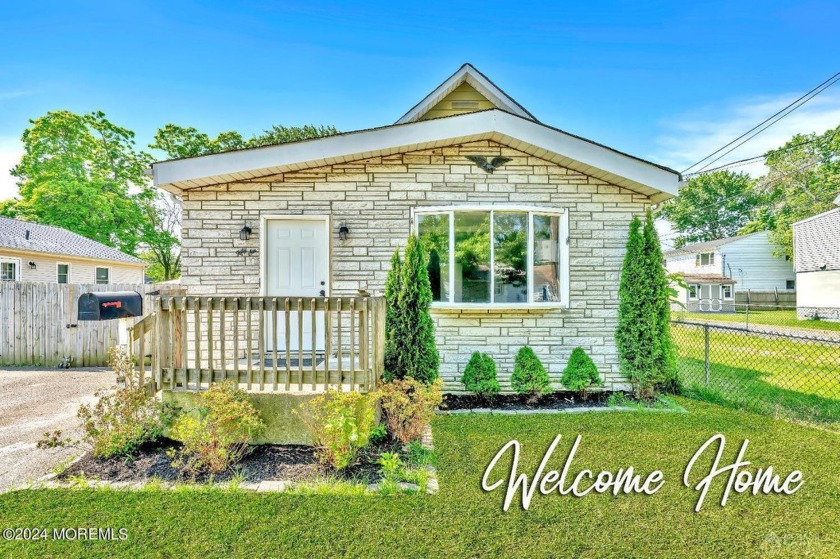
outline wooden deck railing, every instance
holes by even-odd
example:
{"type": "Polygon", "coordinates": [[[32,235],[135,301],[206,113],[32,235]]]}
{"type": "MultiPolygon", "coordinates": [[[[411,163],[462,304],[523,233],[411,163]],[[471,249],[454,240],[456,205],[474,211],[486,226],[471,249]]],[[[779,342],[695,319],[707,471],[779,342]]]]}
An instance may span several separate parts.
{"type": "Polygon", "coordinates": [[[384,330],[385,300],[380,297],[264,297],[245,296],[209,297],[175,296],[160,298],[153,313],[135,325],[130,336],[132,353],[139,355],[140,375],[146,375],[145,356],[151,355],[151,372],[157,389],[199,391],[207,388],[213,383],[231,379],[250,391],[324,391],[328,386],[343,390],[374,390],[384,368],[384,330]]]}

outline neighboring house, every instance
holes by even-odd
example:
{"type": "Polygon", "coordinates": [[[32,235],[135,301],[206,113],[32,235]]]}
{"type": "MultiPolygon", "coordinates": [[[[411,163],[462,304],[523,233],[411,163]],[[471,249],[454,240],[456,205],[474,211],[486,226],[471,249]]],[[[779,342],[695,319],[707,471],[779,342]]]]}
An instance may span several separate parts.
{"type": "Polygon", "coordinates": [[[717,312],[735,312],[735,290],[765,292],[795,290],[796,279],[791,262],[785,257],[776,256],[767,231],[754,233],[706,242],[690,244],[680,248],[664,252],[665,266],[668,271],[683,273],[687,288],[679,290],[679,300],[690,311],[717,312]]]}
{"type": "MultiPolygon", "coordinates": [[[[381,295],[395,248],[404,246],[410,233],[418,233],[427,249],[434,301],[432,307],[441,359],[441,374],[448,390],[461,390],[460,375],[473,350],[485,351],[497,360],[502,387],[508,388],[515,354],[526,343],[541,357],[556,384],[573,348],[583,346],[605,376],[607,388],[626,387],[615,348],[619,279],[630,220],[652,205],[677,195],[679,173],[543,124],[471,65],[463,66],[392,125],[303,141],[153,164],[154,184],[183,198],[182,285],[189,295],[354,296],[359,289],[381,295]]],[[[303,336],[304,351],[312,350],[308,335],[303,336]]]]}
{"type": "Polygon", "coordinates": [[[58,227],[0,217],[0,280],[9,281],[96,284],[107,284],[118,283],[141,284],[144,280],[145,263],[136,257],[125,254],[113,248],[58,227]]]}
{"type": "MultiPolygon", "coordinates": [[[[840,208],[839,207],[793,224],[794,257],[797,285],[797,314],[800,319],[815,318],[840,321],[840,208]]],[[[840,207],[840,196],[838,196],[834,203],[840,207]]]]}

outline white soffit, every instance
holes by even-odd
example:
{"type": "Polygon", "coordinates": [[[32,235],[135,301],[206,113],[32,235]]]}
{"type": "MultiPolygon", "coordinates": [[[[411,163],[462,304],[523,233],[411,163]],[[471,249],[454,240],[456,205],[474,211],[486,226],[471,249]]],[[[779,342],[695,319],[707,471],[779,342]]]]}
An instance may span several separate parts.
{"type": "Polygon", "coordinates": [[[495,109],[485,111],[349,133],[311,140],[222,153],[192,158],[153,163],[154,185],[174,193],[220,183],[242,181],[274,174],[384,155],[485,139],[493,139],[519,150],[651,197],[654,202],[676,196],[680,178],[678,173],[533,121],[495,109]]]}

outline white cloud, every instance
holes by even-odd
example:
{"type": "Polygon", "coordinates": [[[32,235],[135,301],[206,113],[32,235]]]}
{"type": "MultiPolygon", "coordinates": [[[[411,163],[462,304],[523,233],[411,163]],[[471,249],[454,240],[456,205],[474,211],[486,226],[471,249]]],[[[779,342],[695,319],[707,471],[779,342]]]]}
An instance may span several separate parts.
{"type": "MultiPolygon", "coordinates": [[[[654,160],[660,161],[678,170],[683,170],[736,138],[797,99],[801,94],[787,94],[728,101],[720,106],[703,108],[663,121],[661,125],[663,132],[657,139],[658,148],[654,160]]],[[[781,146],[797,133],[823,132],[840,124],[840,91],[829,89],[709,167],[715,167],[726,163],[759,155],[781,146]]],[[[764,165],[760,162],[732,168],[735,171],[745,171],[756,177],[764,172],[764,165]]]]}
{"type": "Polygon", "coordinates": [[[4,200],[12,197],[16,195],[18,191],[15,178],[11,176],[10,169],[14,166],[18,164],[23,153],[23,149],[19,139],[12,137],[0,137],[0,200],[4,200]]]}

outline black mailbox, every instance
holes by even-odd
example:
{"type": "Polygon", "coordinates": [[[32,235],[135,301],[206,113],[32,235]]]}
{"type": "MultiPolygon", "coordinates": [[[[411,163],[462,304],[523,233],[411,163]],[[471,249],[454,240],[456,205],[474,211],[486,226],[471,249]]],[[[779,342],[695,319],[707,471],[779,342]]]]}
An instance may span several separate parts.
{"type": "Polygon", "coordinates": [[[139,293],[131,291],[123,292],[93,292],[80,295],[78,305],[78,321],[99,321],[142,316],[143,306],[142,297],[139,293]]]}

